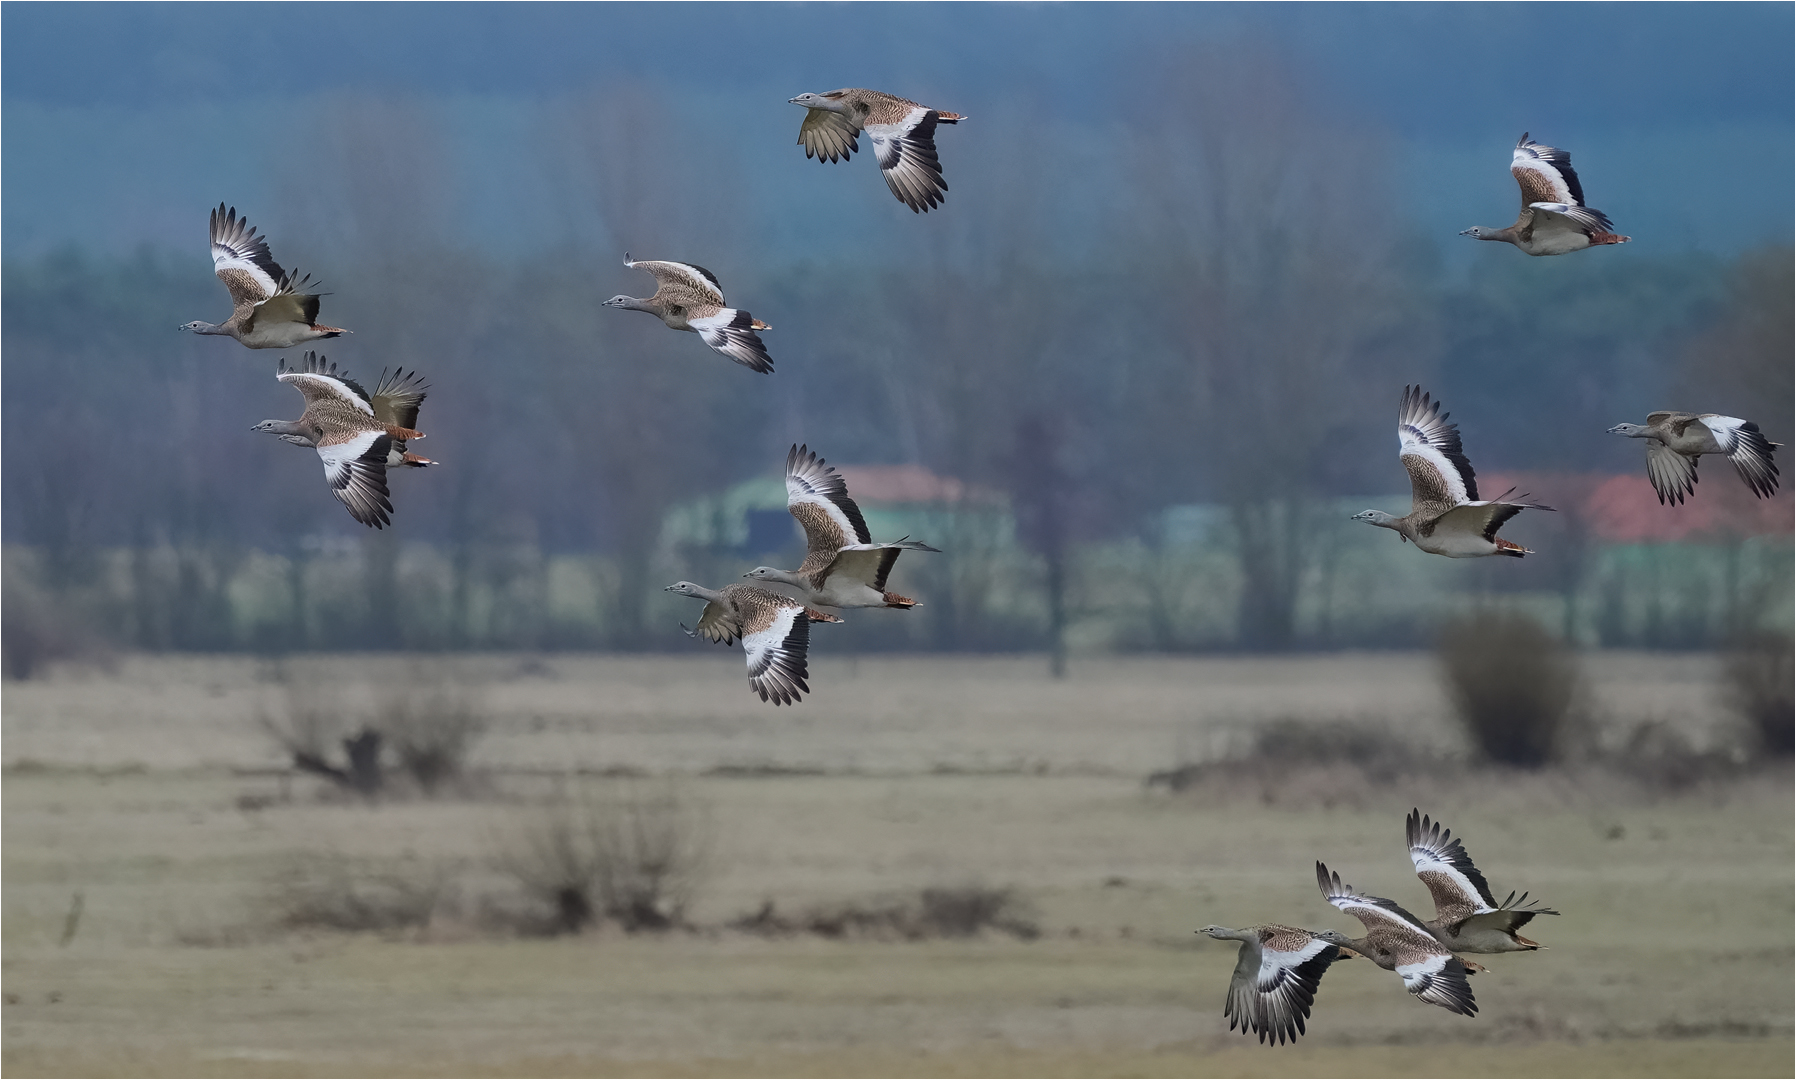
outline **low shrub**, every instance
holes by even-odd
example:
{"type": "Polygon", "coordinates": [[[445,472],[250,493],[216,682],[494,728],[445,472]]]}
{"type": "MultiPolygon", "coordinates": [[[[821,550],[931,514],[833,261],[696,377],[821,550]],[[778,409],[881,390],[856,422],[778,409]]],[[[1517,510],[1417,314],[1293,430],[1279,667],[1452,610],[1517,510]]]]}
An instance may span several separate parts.
{"type": "Polygon", "coordinates": [[[1793,660],[1791,635],[1764,633],[1746,638],[1729,650],[1724,665],[1726,695],[1732,705],[1748,723],[1763,753],[1778,757],[1789,757],[1796,748],[1796,665],[1793,660]]]}
{"type": "Polygon", "coordinates": [[[814,905],[795,916],[784,916],[770,899],[756,912],[736,919],[729,925],[736,930],[768,936],[810,934],[831,939],[852,938],[913,941],[938,938],[969,938],[990,929],[1029,941],[1041,934],[1028,907],[1010,889],[965,885],[922,889],[915,897],[814,905]]]}
{"type": "Polygon", "coordinates": [[[381,696],[377,722],[402,770],[426,797],[432,797],[465,780],[473,747],[486,730],[483,688],[458,680],[450,672],[429,667],[412,666],[407,682],[386,687],[381,696]]]}
{"type": "Polygon", "coordinates": [[[1438,638],[1437,655],[1451,696],[1473,745],[1489,761],[1525,768],[1538,768],[1557,760],[1567,748],[1567,721],[1578,678],[1576,655],[1534,619],[1517,613],[1487,612],[1447,624],[1438,638]]]}
{"type": "Polygon", "coordinates": [[[370,711],[360,688],[342,686],[340,673],[315,662],[277,660],[264,677],[279,689],[272,700],[265,699],[257,720],[264,732],[281,746],[295,769],[327,779],[342,790],[370,800],[408,791],[396,778],[407,780],[427,797],[438,795],[467,780],[470,752],[486,728],[481,687],[463,682],[437,665],[411,664],[403,675],[383,682],[376,693],[377,705],[370,711]]]}
{"type": "Polygon", "coordinates": [[[374,863],[340,857],[311,856],[291,865],[274,880],[269,895],[279,924],[290,929],[323,929],[343,931],[392,931],[426,927],[446,894],[450,875],[443,866],[420,863],[374,863]]]}
{"type": "Polygon", "coordinates": [[[610,919],[627,932],[666,930],[686,925],[685,914],[708,865],[710,852],[709,816],[670,786],[646,792],[629,783],[620,795],[607,799],[585,801],[562,798],[538,810],[495,862],[551,914],[539,924],[540,933],[577,933],[599,918],[610,919]]]}

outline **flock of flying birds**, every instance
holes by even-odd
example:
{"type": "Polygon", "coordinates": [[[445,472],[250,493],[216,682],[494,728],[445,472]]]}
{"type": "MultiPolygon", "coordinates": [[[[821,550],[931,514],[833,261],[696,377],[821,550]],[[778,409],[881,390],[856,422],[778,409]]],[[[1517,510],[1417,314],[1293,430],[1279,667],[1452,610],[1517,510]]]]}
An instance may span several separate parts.
{"type": "Polygon", "coordinates": [[[1235,929],[1212,925],[1198,931],[1214,938],[1242,942],[1223,1011],[1232,1029],[1256,1033],[1265,1045],[1282,1045],[1303,1035],[1320,979],[1332,963],[1360,956],[1401,977],[1408,991],[1426,1002],[1469,1017],[1478,1011],[1467,977],[1486,968],[1455,954],[1534,951],[1544,947],[1517,932],[1536,916],[1559,914],[1512,892],[1499,904],[1458,838],[1414,809],[1406,820],[1406,840],[1415,872],[1433,896],[1436,918],[1424,921],[1391,900],[1357,891],[1317,861],[1317,879],[1324,899],[1361,922],[1367,933],[1357,939],[1333,930],[1317,932],[1275,923],[1235,929]]]}
{"type": "MultiPolygon", "coordinates": [[[[1243,942],[1224,1011],[1232,1026],[1280,1045],[1302,1034],[1321,976],[1337,960],[1360,956],[1398,974],[1421,1000],[1470,1017],[1477,1009],[1466,977],[1483,968],[1454,954],[1530,951],[1541,947],[1516,932],[1534,916],[1558,913],[1511,897],[1499,904],[1458,840],[1417,812],[1406,824],[1411,861],[1436,902],[1437,918],[1424,922],[1389,899],[1358,893],[1317,863],[1323,897],[1365,924],[1362,939],[1271,924],[1236,930],[1210,925],[1202,933],[1243,942]]],[[[794,571],[760,566],[743,577],[786,587],[798,596],[740,583],[713,590],[684,580],[666,588],[707,602],[690,636],[745,648],[751,689],[765,701],[793,705],[806,693],[809,623],[842,621],[822,608],[912,608],[916,601],[886,589],[888,576],[901,552],[938,550],[908,538],[876,544],[841,475],[806,446],[793,446],[786,459],[787,506],[807,537],[806,557],[794,571]]],[[[373,394],[327,359],[309,351],[298,366],[277,371],[307,402],[298,421],[267,420],[253,428],[318,452],[331,490],[357,520],[377,529],[391,522],[386,470],[434,465],[409,449],[428,388],[417,372],[383,372],[373,394]]],[[[1474,472],[1447,413],[1419,387],[1405,387],[1399,409],[1400,458],[1412,481],[1412,509],[1403,518],[1370,509],[1355,518],[1394,531],[1426,552],[1456,558],[1529,555],[1529,549],[1495,535],[1504,523],[1525,509],[1552,509],[1511,492],[1480,501],[1474,472]]],[[[966,118],[877,91],[846,89],[790,99],[808,110],[798,137],[808,157],[831,163],[851,157],[865,132],[891,192],[916,213],[942,205],[947,188],[934,144],[935,127],[966,118]]],[[[286,348],[350,332],[318,323],[319,297],[311,277],[282,269],[254,228],[222,204],[210,217],[214,267],[235,305],[225,323],[190,322],[180,329],[232,337],[249,348],[286,348]]],[[[1504,229],[1474,227],[1462,235],[1511,244],[1533,256],[1555,255],[1626,242],[1603,213],[1587,206],[1568,152],[1533,142],[1524,133],[1510,166],[1524,200],[1517,222],[1504,229]]],[[[1648,475],[1662,502],[1680,503],[1693,492],[1701,455],[1726,454],[1754,494],[1768,498],[1778,487],[1773,448],[1754,422],[1732,417],[1666,411],[1609,432],[1646,441],[1648,475]]],[[[761,374],[774,369],[759,332],[771,327],[746,311],[727,307],[717,276],[695,264],[632,260],[626,253],[625,266],[649,272],[659,287],[649,299],[615,296],[602,305],[652,313],[673,329],[694,332],[712,349],[761,374]]]]}
{"type": "MultiPolygon", "coordinates": [[[[802,600],[756,586],[733,584],[715,591],[684,581],[667,588],[708,602],[692,635],[723,643],[743,642],[753,691],[774,704],[795,704],[807,692],[808,623],[841,621],[819,608],[912,607],[916,602],[886,590],[886,577],[901,550],[938,550],[908,539],[876,545],[841,476],[805,448],[794,447],[787,460],[788,509],[805,529],[808,553],[796,571],[759,567],[744,577],[794,588],[802,600]]],[[[393,511],[386,471],[436,464],[407,448],[425,435],[415,427],[428,387],[417,372],[384,372],[373,394],[327,359],[308,351],[297,368],[280,365],[276,377],[301,392],[307,408],[297,421],[266,420],[254,428],[319,453],[330,488],[358,522],[382,529],[393,511]]],[[[1480,500],[1475,474],[1447,412],[1418,387],[1405,387],[1399,409],[1400,459],[1412,482],[1412,510],[1401,518],[1372,508],[1354,518],[1393,531],[1425,552],[1449,557],[1526,556],[1530,549],[1496,535],[1501,525],[1525,509],[1552,510],[1510,490],[1492,500],[1480,500]]],[[[966,117],[877,91],[851,88],[789,99],[807,110],[798,138],[807,157],[830,163],[851,158],[864,132],[893,196],[919,214],[943,204],[947,187],[933,141],[938,124],[956,124],[966,117]]],[[[230,336],[249,348],[286,348],[351,332],[317,322],[320,296],[311,277],[282,269],[248,221],[222,204],[211,214],[210,237],[215,270],[234,302],[231,317],[219,325],[197,320],[179,328],[200,334],[230,336]]],[[[1568,152],[1531,141],[1525,132],[1513,152],[1511,171],[1522,191],[1522,207],[1515,224],[1504,228],[1473,227],[1461,235],[1511,244],[1533,256],[1555,255],[1626,242],[1604,213],[1588,206],[1568,152]]],[[[1749,421],[1713,413],[1652,412],[1645,425],[1619,424],[1609,432],[1646,441],[1648,475],[1662,502],[1682,503],[1694,490],[1701,455],[1725,454],[1755,495],[1769,497],[1779,484],[1772,443],[1749,421]]],[[[759,333],[772,327],[744,310],[728,307],[718,277],[699,265],[663,260],[634,261],[626,252],[624,266],[648,272],[658,284],[650,298],[616,295],[600,305],[652,313],[672,329],[693,332],[712,349],[758,373],[771,374],[774,366],[759,333]]]]}

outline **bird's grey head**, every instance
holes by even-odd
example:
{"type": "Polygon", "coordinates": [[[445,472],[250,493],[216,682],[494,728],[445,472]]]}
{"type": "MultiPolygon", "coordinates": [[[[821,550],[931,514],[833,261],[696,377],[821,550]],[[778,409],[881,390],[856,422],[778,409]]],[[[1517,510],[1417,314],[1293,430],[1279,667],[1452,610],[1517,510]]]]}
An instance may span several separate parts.
{"type": "Polygon", "coordinates": [[[1476,239],[1484,239],[1486,235],[1486,229],[1481,226],[1475,226],[1461,231],[1459,235],[1472,237],[1476,239]]]}
{"type": "Polygon", "coordinates": [[[1610,434],[1620,435],[1628,437],[1640,437],[1647,434],[1647,429],[1642,426],[1629,423],[1621,423],[1606,430],[1610,434]]]}
{"type": "Polygon", "coordinates": [[[766,566],[759,566],[741,576],[747,579],[763,580],[773,578],[781,573],[778,569],[766,566]]]}
{"type": "Polygon", "coordinates": [[[204,328],[208,328],[213,325],[201,320],[195,320],[183,324],[177,327],[177,331],[198,331],[204,328]]]}
{"type": "Polygon", "coordinates": [[[626,307],[634,298],[621,294],[619,294],[603,302],[601,306],[620,307],[626,307]]]}
{"type": "Polygon", "coordinates": [[[831,103],[821,95],[813,93],[803,93],[789,100],[789,103],[810,108],[830,108],[831,103]]]}
{"type": "Polygon", "coordinates": [[[1361,521],[1376,526],[1387,526],[1396,519],[1388,513],[1374,509],[1369,509],[1352,516],[1351,520],[1361,521]]]}
{"type": "Polygon", "coordinates": [[[666,587],[663,591],[669,591],[688,596],[696,597],[700,595],[698,586],[688,581],[680,581],[666,587]]]}
{"type": "Polygon", "coordinates": [[[279,433],[282,429],[282,422],[277,420],[270,419],[261,422],[250,429],[252,432],[279,433]]]}
{"type": "Polygon", "coordinates": [[[1354,949],[1353,940],[1345,934],[1332,929],[1316,933],[1315,937],[1319,940],[1325,941],[1340,947],[1354,949]]]}
{"type": "Polygon", "coordinates": [[[1227,928],[1212,924],[1201,928],[1198,932],[1212,937],[1218,939],[1224,939],[1232,932],[1227,928]]]}

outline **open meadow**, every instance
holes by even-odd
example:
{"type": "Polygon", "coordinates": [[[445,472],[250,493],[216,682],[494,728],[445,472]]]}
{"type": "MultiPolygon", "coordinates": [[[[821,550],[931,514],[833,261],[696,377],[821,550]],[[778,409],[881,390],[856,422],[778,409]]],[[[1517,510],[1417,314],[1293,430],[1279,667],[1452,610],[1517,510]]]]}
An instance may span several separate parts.
{"type": "MultiPolygon", "coordinates": [[[[1429,654],[1369,653],[1306,657],[1079,660],[1056,682],[1038,657],[815,657],[812,696],[793,709],[762,706],[726,657],[477,656],[430,665],[403,658],[126,658],[112,672],[66,668],[4,689],[4,1064],[8,1075],[1440,1075],[1790,1075],[1792,1068],[1792,816],[1788,766],[1639,779],[1603,759],[1532,773],[1474,768],[1429,654]],[[1547,952],[1487,958],[1474,1020],[1422,1005],[1366,960],[1338,963],[1323,980],[1306,1037],[1271,1050],[1228,1030],[1220,1009],[1237,946],[1195,936],[1197,926],[1274,921],[1360,931],[1315,892],[1318,857],[1360,888],[1430,910],[1403,848],[1403,815],[1417,805],[1460,834],[1499,894],[1524,888],[1564,913],[1529,926],[1547,952]],[[485,724],[461,774],[431,797],[406,789],[367,801],[290,765],[268,726],[325,672],[344,715],[379,709],[380,688],[436,680],[476,704],[485,724]],[[671,929],[628,933],[608,920],[562,935],[515,871],[552,823],[613,806],[674,806],[687,867],[671,929]],[[1277,724],[1330,744],[1331,732],[1368,731],[1395,759],[1228,765],[1277,724]],[[986,898],[994,916],[966,929],[931,919],[928,892],[986,898]],[[1164,783],[1177,766],[1208,764],[1191,784],[1164,783]]],[[[1716,702],[1717,661],[1705,654],[1590,654],[1576,704],[1589,748],[1637,745],[1644,729],[1693,754],[1727,742],[1733,721],[1716,702]]]]}

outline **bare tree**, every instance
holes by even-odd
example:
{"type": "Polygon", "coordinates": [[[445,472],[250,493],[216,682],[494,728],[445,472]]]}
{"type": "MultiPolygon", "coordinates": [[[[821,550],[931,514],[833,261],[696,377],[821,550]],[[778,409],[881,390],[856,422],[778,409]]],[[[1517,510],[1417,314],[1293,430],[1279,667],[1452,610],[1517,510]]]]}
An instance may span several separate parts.
{"type": "Polygon", "coordinates": [[[1792,434],[1793,371],[1791,357],[1796,351],[1796,317],[1793,313],[1796,278],[1791,247],[1777,245],[1744,256],[1728,277],[1728,302],[1708,330],[1691,341],[1684,349],[1674,391],[1687,403],[1666,406],[1695,411],[1720,411],[1754,420],[1774,440],[1787,441],[1792,434]]]}
{"type": "Polygon", "coordinates": [[[1366,445],[1358,432],[1389,415],[1401,366],[1415,367],[1415,342],[1405,340],[1401,325],[1416,313],[1402,292],[1394,245],[1401,225],[1385,211],[1383,164],[1389,143],[1382,133],[1326,115],[1307,99],[1277,60],[1251,47],[1183,49],[1158,84],[1156,118],[1174,118],[1142,132],[1137,169],[1152,210],[1137,223],[1143,263],[1136,274],[1157,293],[1170,348],[1188,364],[1184,392],[1150,406],[1166,434],[1165,453],[1199,461],[1199,481],[1233,512],[1244,580],[1239,619],[1243,644],[1256,648],[1285,648],[1294,642],[1297,584],[1319,535],[1313,501],[1340,455],[1366,445]]]}
{"type": "Polygon", "coordinates": [[[606,295],[654,287],[649,277],[619,265],[627,249],[638,258],[672,259],[703,264],[721,276],[732,300],[754,293],[753,267],[717,263],[716,254],[740,249],[730,241],[736,215],[714,184],[695,189],[698,178],[712,176],[726,164],[687,152],[669,134],[678,124],[645,88],[626,84],[565,103],[544,135],[561,152],[571,218],[596,224],[605,241],[602,258],[565,253],[557,262],[555,280],[538,280],[549,301],[538,309],[560,311],[547,331],[562,361],[550,375],[559,430],[569,451],[588,464],[579,474],[584,490],[574,493],[596,504],[599,541],[620,563],[608,644],[615,648],[640,648],[651,636],[645,605],[659,584],[652,575],[666,513],[675,503],[708,490],[741,468],[734,448],[751,444],[760,410],[731,407],[774,395],[767,376],[755,375],[707,349],[694,335],[674,334],[649,317],[599,309],[606,295]]]}

